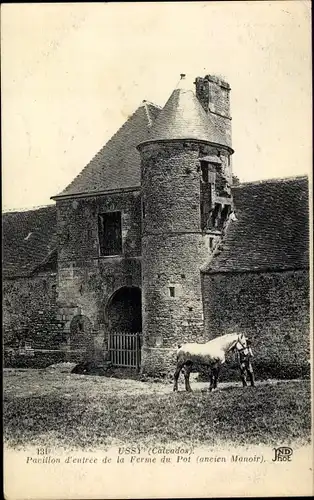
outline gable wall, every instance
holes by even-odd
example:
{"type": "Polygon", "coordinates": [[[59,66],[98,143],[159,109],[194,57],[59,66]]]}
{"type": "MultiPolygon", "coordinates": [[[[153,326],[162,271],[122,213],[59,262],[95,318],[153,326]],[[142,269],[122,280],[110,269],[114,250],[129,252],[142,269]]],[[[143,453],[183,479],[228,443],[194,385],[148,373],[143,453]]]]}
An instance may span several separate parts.
{"type": "Polygon", "coordinates": [[[141,286],[141,201],[139,192],[111,194],[83,199],[61,200],[57,202],[58,238],[58,297],[59,313],[66,321],[65,330],[69,331],[72,318],[78,313],[88,317],[91,321],[96,343],[101,346],[105,338],[106,342],[107,321],[105,309],[111,295],[119,288],[126,285],[141,286]],[[107,211],[122,211],[122,227],[123,255],[112,257],[100,257],[99,252],[98,229],[98,215],[107,211]]]}

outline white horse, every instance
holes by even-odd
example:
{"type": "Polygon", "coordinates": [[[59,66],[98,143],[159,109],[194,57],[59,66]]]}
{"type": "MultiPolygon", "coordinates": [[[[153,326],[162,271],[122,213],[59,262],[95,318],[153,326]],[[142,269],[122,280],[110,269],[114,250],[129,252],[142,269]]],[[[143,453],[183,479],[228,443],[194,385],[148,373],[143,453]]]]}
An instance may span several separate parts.
{"type": "Polygon", "coordinates": [[[210,391],[217,388],[218,377],[221,365],[225,362],[225,357],[226,353],[234,349],[241,350],[246,349],[247,345],[247,340],[244,334],[227,334],[216,338],[206,343],[201,344],[195,343],[189,343],[179,346],[177,353],[177,366],[174,375],[174,385],[173,390],[177,392],[178,380],[182,368],[184,368],[185,384],[186,391],[192,391],[189,380],[190,374],[194,365],[203,365],[207,367],[211,370],[210,377],[210,391]]]}

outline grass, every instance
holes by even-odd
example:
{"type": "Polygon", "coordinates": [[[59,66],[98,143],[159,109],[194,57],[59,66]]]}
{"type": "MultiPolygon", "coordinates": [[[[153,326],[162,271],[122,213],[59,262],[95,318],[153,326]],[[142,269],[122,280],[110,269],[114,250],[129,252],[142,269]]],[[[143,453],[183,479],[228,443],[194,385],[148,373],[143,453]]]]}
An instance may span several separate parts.
{"type": "Polygon", "coordinates": [[[221,386],[221,390],[211,394],[206,390],[200,390],[205,384],[195,384],[195,393],[173,392],[170,384],[135,381],[93,376],[83,376],[49,372],[45,370],[31,370],[23,371],[13,370],[6,373],[4,379],[4,438],[7,445],[13,447],[23,447],[27,445],[37,445],[62,446],[69,449],[86,449],[105,448],[115,444],[179,443],[196,446],[203,445],[212,446],[230,443],[241,445],[308,443],[310,439],[311,422],[310,415],[310,384],[308,380],[260,383],[255,389],[249,388],[244,390],[238,385],[221,386]]]}

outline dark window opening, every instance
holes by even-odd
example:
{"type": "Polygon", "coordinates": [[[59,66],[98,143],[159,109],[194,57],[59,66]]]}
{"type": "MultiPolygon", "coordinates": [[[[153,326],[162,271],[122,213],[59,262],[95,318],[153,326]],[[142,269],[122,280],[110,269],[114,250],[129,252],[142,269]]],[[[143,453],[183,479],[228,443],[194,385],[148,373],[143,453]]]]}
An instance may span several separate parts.
{"type": "Polygon", "coordinates": [[[118,255],[122,253],[122,231],[121,212],[115,211],[117,212],[110,212],[103,214],[99,215],[98,220],[99,239],[100,249],[100,256],[118,255]]]}
{"type": "Polygon", "coordinates": [[[209,247],[211,251],[213,248],[214,243],[214,239],[215,238],[211,237],[209,239],[209,247]]]}
{"type": "Polygon", "coordinates": [[[143,200],[142,205],[142,218],[144,219],[146,214],[145,213],[145,204],[143,200]]]}
{"type": "Polygon", "coordinates": [[[217,228],[219,223],[220,217],[221,204],[217,203],[216,202],[213,210],[212,213],[212,226],[215,228],[217,228]]]}
{"type": "Polygon", "coordinates": [[[202,169],[202,179],[200,182],[200,214],[201,218],[200,223],[201,229],[202,231],[210,228],[210,215],[212,208],[212,187],[213,173],[208,170],[207,167],[205,175],[202,169]]]}
{"type": "Polygon", "coordinates": [[[208,183],[209,181],[209,177],[208,173],[209,169],[209,166],[207,162],[201,162],[201,168],[202,180],[204,183],[208,183]]]}
{"type": "Polygon", "coordinates": [[[221,212],[221,224],[224,224],[226,221],[231,211],[231,205],[225,205],[221,212]]]}
{"type": "Polygon", "coordinates": [[[171,298],[175,297],[175,288],[174,286],[170,286],[169,289],[169,293],[170,297],[173,297],[171,298]]]}

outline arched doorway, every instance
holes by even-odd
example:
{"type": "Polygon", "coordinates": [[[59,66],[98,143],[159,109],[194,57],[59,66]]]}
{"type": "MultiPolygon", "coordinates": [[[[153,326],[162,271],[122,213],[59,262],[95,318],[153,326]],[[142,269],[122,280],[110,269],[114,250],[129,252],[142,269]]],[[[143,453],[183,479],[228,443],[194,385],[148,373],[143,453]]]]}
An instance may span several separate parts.
{"type": "Polygon", "coordinates": [[[107,315],[109,331],[108,332],[108,349],[111,361],[116,366],[136,368],[139,369],[140,363],[140,350],[142,326],[142,317],[141,294],[140,288],[132,286],[124,286],[117,290],[110,298],[107,307],[107,315]]]}

